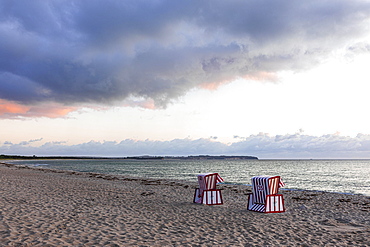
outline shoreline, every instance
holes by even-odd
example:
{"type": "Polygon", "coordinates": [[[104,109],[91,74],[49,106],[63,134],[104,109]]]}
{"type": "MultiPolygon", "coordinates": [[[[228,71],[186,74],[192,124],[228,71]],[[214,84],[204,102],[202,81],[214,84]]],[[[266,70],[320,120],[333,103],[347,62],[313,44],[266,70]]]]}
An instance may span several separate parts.
{"type": "MultiPolygon", "coordinates": [[[[44,164],[36,165],[14,164],[5,162],[0,160],[0,165],[2,164],[8,166],[17,166],[21,168],[34,169],[43,170],[43,169],[47,170],[51,172],[55,172],[60,173],[58,172],[76,173],[87,174],[85,173],[94,174],[103,177],[107,175],[111,177],[116,177],[117,179],[120,177],[132,177],[146,179],[154,179],[165,180],[167,179],[160,178],[138,177],[128,175],[110,174],[106,173],[90,172],[82,172],[71,170],[65,170],[52,168],[48,168],[48,165],[44,164]]],[[[363,196],[370,197],[370,195],[358,193],[341,192],[335,191],[316,190],[293,188],[280,188],[280,191],[306,191],[322,193],[333,193],[337,194],[354,195],[359,195],[363,196]]],[[[251,184],[226,182],[224,183],[220,183],[221,186],[221,184],[232,185],[237,185],[251,187],[251,184]]],[[[189,182],[189,180],[172,179],[175,181],[184,181],[189,182]]],[[[24,161],[22,160],[10,160],[13,161],[24,161]]],[[[196,180],[196,178],[193,179],[196,180]]],[[[43,161],[45,160],[40,160],[43,161]]]]}
{"type": "Polygon", "coordinates": [[[370,246],[370,197],[362,195],[352,195],[327,192],[281,190],[285,200],[286,212],[277,214],[266,214],[247,211],[247,196],[251,190],[249,186],[229,184],[219,184],[225,204],[217,206],[206,206],[192,203],[194,190],[197,186],[197,182],[163,179],[155,179],[69,171],[9,164],[0,162],[0,182],[2,186],[0,193],[0,246],[168,246],[306,246],[370,246]]]}

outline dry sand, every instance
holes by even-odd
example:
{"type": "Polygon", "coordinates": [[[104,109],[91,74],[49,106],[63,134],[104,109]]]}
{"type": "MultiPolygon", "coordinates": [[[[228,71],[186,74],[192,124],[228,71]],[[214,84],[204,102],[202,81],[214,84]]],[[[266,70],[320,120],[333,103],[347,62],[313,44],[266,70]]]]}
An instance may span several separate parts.
{"type": "Polygon", "coordinates": [[[266,214],[248,211],[246,207],[250,187],[239,185],[220,185],[225,204],[218,206],[207,206],[192,203],[194,190],[197,186],[196,177],[193,182],[134,178],[87,173],[67,172],[0,164],[0,246],[370,246],[370,198],[365,196],[307,191],[281,191],[285,199],[286,213],[266,214]]]}

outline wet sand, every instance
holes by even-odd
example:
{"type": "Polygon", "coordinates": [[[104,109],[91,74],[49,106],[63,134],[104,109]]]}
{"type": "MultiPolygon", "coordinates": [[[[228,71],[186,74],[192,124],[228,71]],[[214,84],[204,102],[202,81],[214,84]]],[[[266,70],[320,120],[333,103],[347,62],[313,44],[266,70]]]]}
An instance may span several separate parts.
{"type": "Polygon", "coordinates": [[[248,186],[223,184],[218,186],[222,191],[225,204],[217,206],[207,206],[192,203],[194,190],[198,185],[195,177],[194,182],[151,179],[51,170],[43,168],[28,168],[23,166],[7,165],[3,163],[0,166],[0,246],[219,246],[370,246],[370,196],[350,195],[309,191],[295,191],[281,190],[285,200],[286,213],[266,214],[247,211],[247,194],[251,192],[248,186]]]}

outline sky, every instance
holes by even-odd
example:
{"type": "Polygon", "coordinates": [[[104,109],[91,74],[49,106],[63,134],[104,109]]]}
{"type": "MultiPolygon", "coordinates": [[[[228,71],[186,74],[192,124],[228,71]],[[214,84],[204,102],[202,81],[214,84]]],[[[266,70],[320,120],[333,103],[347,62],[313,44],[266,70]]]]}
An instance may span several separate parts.
{"type": "Polygon", "coordinates": [[[0,0],[0,154],[49,156],[56,155],[122,157],[140,155],[252,155],[261,159],[330,158],[370,158],[370,118],[369,114],[370,96],[370,0],[310,0],[306,1],[272,0],[186,1],[156,0],[152,1],[132,0],[79,1],[69,0],[46,1],[42,0],[26,1],[0,0]]]}

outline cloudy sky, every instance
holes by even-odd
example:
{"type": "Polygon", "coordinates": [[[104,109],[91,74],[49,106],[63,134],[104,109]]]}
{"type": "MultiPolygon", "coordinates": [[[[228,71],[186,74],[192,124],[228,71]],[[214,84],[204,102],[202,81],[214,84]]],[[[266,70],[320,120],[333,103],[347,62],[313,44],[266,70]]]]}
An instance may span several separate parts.
{"type": "Polygon", "coordinates": [[[370,0],[310,0],[306,1],[274,0],[183,1],[163,0],[146,1],[136,0],[75,1],[71,0],[46,1],[42,0],[26,1],[0,0],[0,150],[1,154],[40,155],[88,155],[105,156],[150,155],[195,155],[199,154],[254,155],[260,158],[370,158],[370,69],[370,0]]]}

